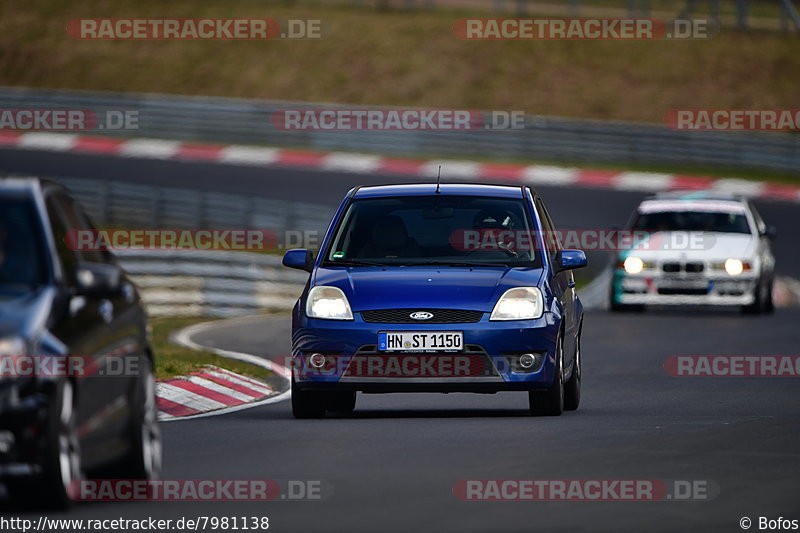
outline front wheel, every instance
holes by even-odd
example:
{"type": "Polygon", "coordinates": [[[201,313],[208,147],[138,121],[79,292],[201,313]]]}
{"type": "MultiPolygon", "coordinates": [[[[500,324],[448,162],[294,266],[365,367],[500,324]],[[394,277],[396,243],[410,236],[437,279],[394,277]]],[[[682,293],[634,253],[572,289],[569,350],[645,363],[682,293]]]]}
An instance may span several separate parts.
{"type": "Polygon", "coordinates": [[[303,419],[324,418],[326,410],[325,398],[320,391],[313,391],[303,390],[298,387],[292,376],[291,385],[291,399],[293,416],[298,419],[303,419]]]}
{"type": "Polygon", "coordinates": [[[565,402],[563,372],[563,345],[560,337],[557,343],[556,357],[553,383],[546,391],[529,391],[529,408],[532,414],[539,416],[560,416],[564,409],[565,402]]]}
{"type": "Polygon", "coordinates": [[[44,466],[44,486],[45,506],[63,509],[70,507],[73,503],[74,483],[82,479],[80,442],[77,429],[77,406],[75,386],[73,382],[65,380],[55,385],[50,407],[47,442],[46,462],[44,466]]]}
{"type": "Polygon", "coordinates": [[[355,410],[357,393],[354,391],[336,391],[331,393],[326,406],[327,411],[338,413],[351,413],[355,410]]]}
{"type": "Polygon", "coordinates": [[[579,406],[581,397],[581,379],[582,375],[581,362],[581,337],[582,327],[578,333],[576,341],[575,357],[574,359],[572,375],[565,385],[565,390],[564,409],[570,411],[577,410],[579,406]]]}
{"type": "Polygon", "coordinates": [[[155,388],[155,379],[150,361],[146,360],[144,364],[145,368],[141,376],[137,379],[131,409],[132,416],[130,433],[131,437],[131,448],[129,453],[120,463],[120,473],[122,477],[127,478],[152,480],[157,479],[161,472],[162,454],[161,434],[158,422],[158,409],[155,388]]]}

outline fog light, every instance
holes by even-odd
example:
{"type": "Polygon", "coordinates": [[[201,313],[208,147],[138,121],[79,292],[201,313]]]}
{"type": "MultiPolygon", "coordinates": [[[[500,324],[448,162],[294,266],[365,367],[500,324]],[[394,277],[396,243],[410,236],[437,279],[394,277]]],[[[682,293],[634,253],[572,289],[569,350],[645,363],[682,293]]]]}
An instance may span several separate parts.
{"type": "Polygon", "coordinates": [[[525,369],[529,369],[533,367],[536,363],[536,359],[534,355],[530,354],[524,354],[519,357],[519,364],[521,368],[525,369]]]}
{"type": "Polygon", "coordinates": [[[311,365],[317,368],[321,368],[325,365],[326,361],[326,357],[322,354],[318,353],[315,353],[310,356],[309,361],[311,365]]]}

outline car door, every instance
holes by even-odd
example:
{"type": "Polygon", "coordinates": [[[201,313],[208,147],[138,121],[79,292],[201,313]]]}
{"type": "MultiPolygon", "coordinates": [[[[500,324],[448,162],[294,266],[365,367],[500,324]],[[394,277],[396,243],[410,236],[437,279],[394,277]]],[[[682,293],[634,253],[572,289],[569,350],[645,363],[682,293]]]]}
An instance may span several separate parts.
{"type": "Polygon", "coordinates": [[[551,266],[551,289],[561,305],[563,314],[564,328],[563,348],[564,348],[565,365],[570,366],[576,347],[576,330],[577,326],[575,285],[572,270],[559,270],[560,260],[561,242],[551,218],[540,197],[536,197],[535,203],[545,237],[545,242],[551,266]]]}
{"type": "Polygon", "coordinates": [[[69,347],[69,355],[86,358],[86,374],[79,378],[77,401],[79,432],[82,437],[82,454],[86,467],[103,462],[114,454],[114,446],[110,445],[112,439],[119,435],[127,422],[127,393],[130,389],[130,380],[125,374],[124,365],[120,364],[117,352],[124,341],[120,331],[115,306],[119,297],[96,297],[77,295],[77,269],[80,262],[103,262],[103,255],[97,251],[71,249],[68,244],[70,232],[87,228],[88,221],[82,217],[71,198],[59,191],[46,195],[45,202],[55,242],[56,252],[62,267],[65,289],[70,296],[64,316],[53,333],[69,347]]]}

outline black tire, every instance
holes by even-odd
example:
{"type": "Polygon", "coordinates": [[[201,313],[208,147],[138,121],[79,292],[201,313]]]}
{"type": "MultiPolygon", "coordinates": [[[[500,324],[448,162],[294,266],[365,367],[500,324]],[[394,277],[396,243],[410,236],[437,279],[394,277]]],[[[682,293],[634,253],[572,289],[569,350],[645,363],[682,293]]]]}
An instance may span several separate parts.
{"type": "Polygon", "coordinates": [[[293,416],[298,419],[303,419],[324,418],[326,410],[326,404],[324,395],[318,391],[313,391],[303,390],[297,387],[294,378],[292,378],[291,385],[291,399],[293,416]]]}
{"type": "Polygon", "coordinates": [[[755,298],[752,304],[746,305],[741,308],[742,313],[752,315],[756,315],[764,313],[770,313],[774,312],[774,304],[772,296],[772,290],[773,280],[767,281],[759,279],[755,292],[755,298]]]}
{"type": "Polygon", "coordinates": [[[158,410],[155,391],[155,378],[150,359],[146,359],[143,364],[144,368],[141,375],[137,378],[132,396],[130,430],[131,448],[127,455],[120,461],[117,473],[121,478],[130,479],[157,479],[161,472],[162,454],[161,434],[158,419],[158,410]]]}
{"type": "Polygon", "coordinates": [[[572,375],[569,380],[565,383],[564,390],[564,410],[571,411],[577,410],[580,404],[581,396],[581,379],[582,375],[581,364],[581,342],[582,324],[577,336],[576,343],[575,358],[572,375]]]}
{"type": "Polygon", "coordinates": [[[77,408],[75,384],[69,380],[62,380],[54,386],[48,411],[48,417],[45,458],[43,469],[43,490],[36,488],[36,497],[44,496],[44,505],[49,508],[66,509],[72,506],[74,502],[75,487],[73,483],[82,479],[80,440],[77,431],[77,408]]]}
{"type": "Polygon", "coordinates": [[[326,402],[326,409],[331,412],[338,413],[351,413],[355,410],[357,393],[354,391],[338,391],[331,393],[326,402]]]}
{"type": "Polygon", "coordinates": [[[532,414],[538,416],[560,416],[564,409],[565,398],[564,397],[563,362],[563,344],[560,336],[557,342],[557,352],[553,384],[547,390],[541,391],[529,391],[529,408],[532,414]]]}
{"type": "Polygon", "coordinates": [[[770,279],[769,283],[767,285],[766,294],[765,292],[764,312],[767,314],[773,314],[775,310],[774,302],[773,297],[773,293],[774,279],[770,279]]]}

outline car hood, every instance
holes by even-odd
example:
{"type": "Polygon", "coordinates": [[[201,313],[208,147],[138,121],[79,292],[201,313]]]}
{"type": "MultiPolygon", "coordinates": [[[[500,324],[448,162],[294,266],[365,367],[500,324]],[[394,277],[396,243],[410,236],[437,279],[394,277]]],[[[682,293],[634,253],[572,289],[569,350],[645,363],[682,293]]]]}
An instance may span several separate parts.
{"type": "Polygon", "coordinates": [[[697,235],[690,242],[686,232],[657,232],[631,250],[623,252],[622,256],[634,255],[643,259],[668,260],[672,259],[685,260],[724,260],[728,258],[735,258],[746,259],[752,257],[755,253],[756,240],[752,235],[745,234],[706,232],[697,235]]]}
{"type": "Polygon", "coordinates": [[[55,293],[51,287],[44,287],[35,290],[21,293],[17,292],[6,292],[0,291],[0,337],[15,336],[21,336],[25,338],[30,338],[43,329],[47,320],[55,293]]]}
{"type": "Polygon", "coordinates": [[[542,274],[542,268],[475,267],[443,267],[439,268],[421,267],[336,267],[317,269],[313,286],[325,285],[338,287],[345,293],[354,312],[375,309],[431,308],[464,309],[491,312],[498,298],[509,288],[521,286],[536,286],[542,274]]]}

